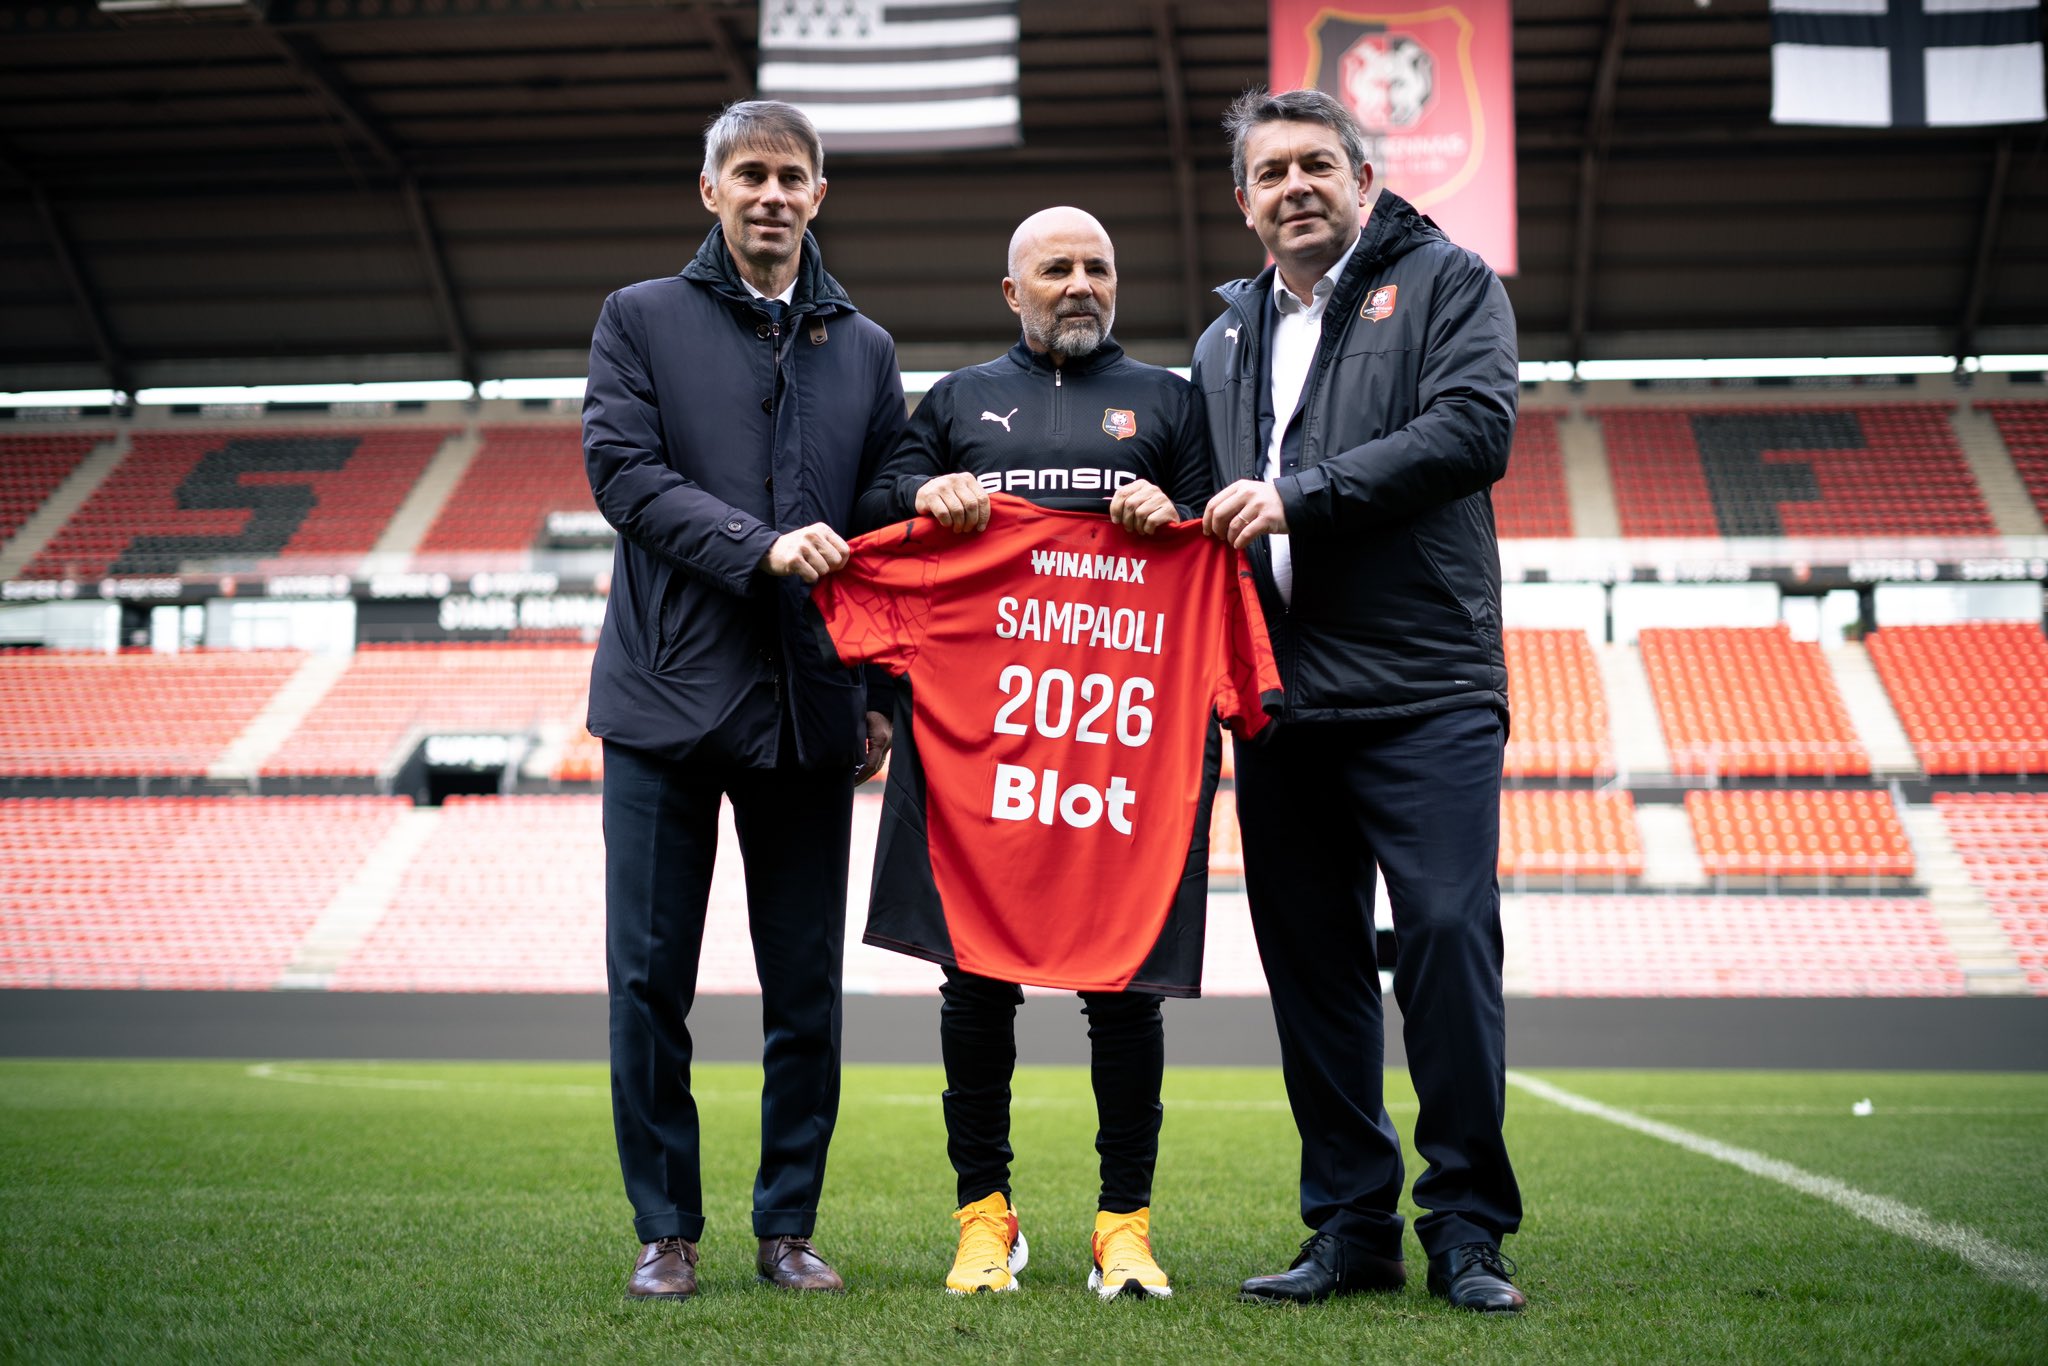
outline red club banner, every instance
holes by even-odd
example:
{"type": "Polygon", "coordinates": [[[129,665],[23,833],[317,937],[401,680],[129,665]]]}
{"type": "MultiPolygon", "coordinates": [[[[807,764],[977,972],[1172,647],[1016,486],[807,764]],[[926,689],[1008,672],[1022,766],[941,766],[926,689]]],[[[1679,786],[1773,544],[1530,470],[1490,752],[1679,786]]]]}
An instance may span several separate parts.
{"type": "Polygon", "coordinates": [[[1433,8],[1401,11],[1331,6],[1318,0],[1270,0],[1270,84],[1275,91],[1316,86],[1343,101],[1364,126],[1376,184],[1393,189],[1435,219],[1452,239],[1480,253],[1503,277],[1517,273],[1511,21],[1509,0],[1459,0],[1433,8]]]}

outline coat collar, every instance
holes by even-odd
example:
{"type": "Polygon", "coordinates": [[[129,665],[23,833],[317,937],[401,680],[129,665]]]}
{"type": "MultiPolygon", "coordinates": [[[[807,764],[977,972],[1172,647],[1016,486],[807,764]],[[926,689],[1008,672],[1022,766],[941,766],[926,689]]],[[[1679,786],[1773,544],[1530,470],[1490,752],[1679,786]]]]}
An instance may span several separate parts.
{"type": "Polygon", "coordinates": [[[1123,349],[1112,339],[1105,337],[1099,346],[1086,356],[1070,359],[1063,366],[1055,367],[1049,354],[1034,351],[1020,338],[1007,353],[1012,360],[1023,368],[1049,374],[1057,369],[1068,375],[1080,376],[1095,373],[1112,365],[1124,357],[1123,349]]]}
{"type": "MultiPolygon", "coordinates": [[[[1434,222],[1393,191],[1382,189],[1362,227],[1360,240],[1333,293],[1326,316],[1341,316],[1346,300],[1354,301],[1366,277],[1429,241],[1444,239],[1434,222]]],[[[1259,290],[1270,295],[1277,266],[1269,263],[1257,277],[1229,281],[1215,291],[1229,302],[1250,308],[1258,302],[1259,290]]]]}
{"type": "MultiPolygon", "coordinates": [[[[801,244],[799,265],[791,306],[794,313],[826,312],[838,310],[858,311],[837,281],[824,270],[821,251],[815,238],[807,228],[801,244]]],[[[695,255],[680,273],[682,278],[707,285],[731,301],[751,306],[756,298],[744,285],[723,235],[722,225],[714,223],[695,255]]]]}

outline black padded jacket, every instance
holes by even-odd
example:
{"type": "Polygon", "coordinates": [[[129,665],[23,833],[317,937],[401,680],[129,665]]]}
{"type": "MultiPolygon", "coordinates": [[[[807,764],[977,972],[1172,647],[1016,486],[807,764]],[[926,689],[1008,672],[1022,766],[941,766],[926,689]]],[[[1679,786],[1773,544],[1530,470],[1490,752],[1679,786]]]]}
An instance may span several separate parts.
{"type": "MultiPolygon", "coordinates": [[[[1507,710],[1507,682],[1501,634],[1500,569],[1489,488],[1505,474],[1514,430],[1518,376],[1515,322],[1505,291],[1493,272],[1395,194],[1383,190],[1363,226],[1361,238],[1328,303],[1322,335],[1303,393],[1303,452],[1300,471],[1274,480],[1287,518],[1294,575],[1291,605],[1280,602],[1263,540],[1251,555],[1287,696],[1283,721],[1392,719],[1479,704],[1507,710]]],[[[1207,408],[1216,485],[1263,477],[1267,457],[1257,440],[1259,386],[1269,383],[1262,344],[1275,267],[1218,289],[1228,307],[1198,341],[1192,375],[1207,408]]]]}

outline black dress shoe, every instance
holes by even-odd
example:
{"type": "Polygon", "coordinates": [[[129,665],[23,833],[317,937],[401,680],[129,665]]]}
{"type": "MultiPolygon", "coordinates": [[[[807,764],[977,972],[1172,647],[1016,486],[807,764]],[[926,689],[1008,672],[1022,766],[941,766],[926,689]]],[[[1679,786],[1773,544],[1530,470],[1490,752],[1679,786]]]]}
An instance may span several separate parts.
{"type": "Polygon", "coordinates": [[[1366,1292],[1398,1293],[1406,1284],[1405,1263],[1398,1257],[1382,1257],[1329,1233],[1318,1232],[1303,1243],[1299,1254],[1287,1272],[1247,1279],[1240,1286],[1241,1301],[1310,1304],[1338,1295],[1366,1292]]]}
{"type": "Polygon", "coordinates": [[[1447,1299],[1455,1307],[1481,1312],[1520,1312],[1526,1304],[1525,1296],[1509,1280],[1517,1269],[1493,1244],[1480,1242],[1462,1245],[1430,1258],[1427,1283],[1430,1294],[1447,1299]]]}

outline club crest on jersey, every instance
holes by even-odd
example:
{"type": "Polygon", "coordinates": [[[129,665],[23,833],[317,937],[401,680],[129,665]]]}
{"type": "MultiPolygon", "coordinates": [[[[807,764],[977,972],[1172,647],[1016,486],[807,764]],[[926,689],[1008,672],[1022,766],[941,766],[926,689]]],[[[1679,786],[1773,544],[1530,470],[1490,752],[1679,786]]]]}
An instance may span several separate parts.
{"type": "Polygon", "coordinates": [[[1134,410],[1118,409],[1106,409],[1101,425],[1103,431],[1119,441],[1134,437],[1137,432],[1137,422],[1134,410]]]}
{"type": "Polygon", "coordinates": [[[1376,323],[1391,316],[1395,312],[1398,290],[1398,285],[1385,285],[1370,291],[1361,307],[1359,317],[1376,323]]]}

